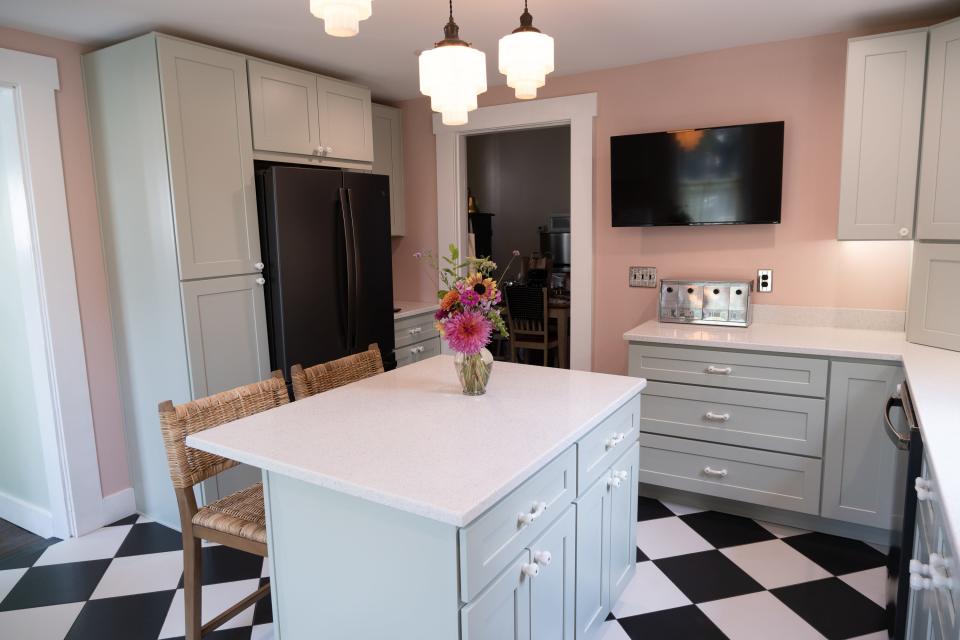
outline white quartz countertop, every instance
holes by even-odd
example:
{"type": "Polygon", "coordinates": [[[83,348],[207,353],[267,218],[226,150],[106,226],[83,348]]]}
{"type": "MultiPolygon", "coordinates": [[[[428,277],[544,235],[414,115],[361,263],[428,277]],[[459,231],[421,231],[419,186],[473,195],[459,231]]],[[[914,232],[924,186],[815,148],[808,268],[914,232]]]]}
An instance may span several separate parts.
{"type": "Polygon", "coordinates": [[[461,393],[451,356],[439,356],[187,437],[187,445],[251,465],[456,526],[469,523],[644,388],[647,382],[638,378],[496,362],[485,396],[469,397],[461,393]]]}
{"type": "Polygon", "coordinates": [[[661,323],[652,319],[624,333],[624,339],[628,341],[788,353],[899,362],[903,364],[912,395],[928,461],[934,470],[954,543],[960,545],[960,466],[954,461],[960,452],[960,353],[909,343],[903,332],[809,326],[798,326],[755,323],[747,328],[661,323]]]}
{"type": "Polygon", "coordinates": [[[432,313],[439,309],[439,303],[436,301],[429,302],[425,301],[394,301],[394,308],[398,308],[401,310],[394,313],[395,320],[401,319],[426,313],[432,313]]]}

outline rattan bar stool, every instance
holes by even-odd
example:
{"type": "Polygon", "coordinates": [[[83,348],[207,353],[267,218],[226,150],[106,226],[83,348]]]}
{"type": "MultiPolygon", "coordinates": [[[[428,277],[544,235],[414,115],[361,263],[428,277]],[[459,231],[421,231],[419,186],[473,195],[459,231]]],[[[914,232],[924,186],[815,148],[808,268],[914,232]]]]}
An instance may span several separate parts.
{"type": "Polygon", "coordinates": [[[381,355],[377,344],[370,344],[367,351],[309,367],[305,369],[299,364],[292,365],[290,373],[295,401],[385,372],[384,371],[381,355]]]}
{"type": "Polygon", "coordinates": [[[268,583],[205,624],[201,620],[201,540],[208,540],[263,557],[267,556],[266,527],[262,485],[259,483],[198,508],[193,486],[239,463],[235,461],[185,446],[185,440],[188,435],[289,403],[289,398],[282,372],[276,371],[272,378],[176,406],[167,400],[159,405],[160,423],[172,481],[177,498],[182,528],[184,558],[185,640],[198,640],[270,593],[268,583]]]}

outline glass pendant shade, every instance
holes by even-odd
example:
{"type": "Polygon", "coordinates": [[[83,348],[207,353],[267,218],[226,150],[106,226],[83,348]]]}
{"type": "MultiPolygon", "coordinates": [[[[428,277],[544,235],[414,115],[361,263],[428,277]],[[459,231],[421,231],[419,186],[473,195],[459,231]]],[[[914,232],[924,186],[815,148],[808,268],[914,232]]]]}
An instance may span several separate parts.
{"type": "Polygon", "coordinates": [[[499,72],[507,76],[507,85],[515,90],[515,94],[518,99],[531,99],[536,97],[537,89],[545,85],[545,76],[554,70],[554,41],[552,37],[537,31],[517,31],[499,39],[499,72]]]}
{"type": "Polygon", "coordinates": [[[372,13],[372,0],[310,0],[310,11],[314,16],[323,20],[325,32],[329,35],[340,37],[351,37],[357,35],[359,31],[359,22],[370,17],[372,13]]]}
{"type": "Polygon", "coordinates": [[[444,29],[445,38],[436,44],[433,49],[424,51],[419,56],[420,92],[431,98],[431,110],[441,113],[443,124],[453,126],[467,124],[469,112],[478,109],[477,96],[487,90],[486,69],[486,55],[459,38],[459,28],[453,20],[451,3],[450,19],[444,29]]]}

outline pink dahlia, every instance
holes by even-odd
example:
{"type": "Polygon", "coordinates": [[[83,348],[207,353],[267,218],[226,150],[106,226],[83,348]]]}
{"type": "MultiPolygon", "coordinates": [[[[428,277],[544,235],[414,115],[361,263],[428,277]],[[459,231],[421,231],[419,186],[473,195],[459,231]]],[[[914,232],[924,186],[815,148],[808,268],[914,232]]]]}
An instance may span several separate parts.
{"type": "Polygon", "coordinates": [[[481,313],[467,311],[451,317],[445,322],[445,331],[449,346],[455,351],[470,355],[477,353],[488,344],[492,330],[492,323],[481,313]]]}

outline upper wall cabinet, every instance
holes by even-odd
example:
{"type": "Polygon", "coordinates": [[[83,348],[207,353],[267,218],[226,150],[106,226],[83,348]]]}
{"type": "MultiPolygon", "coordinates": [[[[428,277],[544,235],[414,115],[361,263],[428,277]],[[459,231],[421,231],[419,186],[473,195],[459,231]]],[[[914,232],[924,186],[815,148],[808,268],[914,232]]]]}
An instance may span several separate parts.
{"type": "Polygon", "coordinates": [[[927,31],[919,30],[851,40],[848,46],[844,115],[838,238],[843,240],[911,239],[913,227],[922,111],[927,31]]]}
{"type": "Polygon", "coordinates": [[[250,117],[244,56],[176,39],[158,36],[157,43],[163,110],[181,280],[252,273],[260,259],[260,249],[250,127],[250,117]]]}
{"type": "Polygon", "coordinates": [[[279,154],[293,154],[298,157],[284,159],[293,162],[303,162],[305,156],[320,162],[373,163],[373,141],[370,92],[367,88],[335,80],[307,72],[250,58],[248,65],[253,143],[255,151],[279,154]]]}
{"type": "Polygon", "coordinates": [[[927,240],[960,240],[960,18],[934,27],[930,31],[922,152],[917,217],[917,238],[927,240]]]}
{"type": "Polygon", "coordinates": [[[403,236],[405,232],[404,173],[402,139],[402,117],[400,109],[378,104],[372,104],[374,157],[372,173],[388,176],[390,184],[391,236],[403,236]]]}
{"type": "Polygon", "coordinates": [[[907,318],[907,338],[911,342],[960,351],[960,298],[957,294],[957,288],[960,281],[960,244],[919,242],[914,248],[914,260],[912,269],[907,318]]]}

